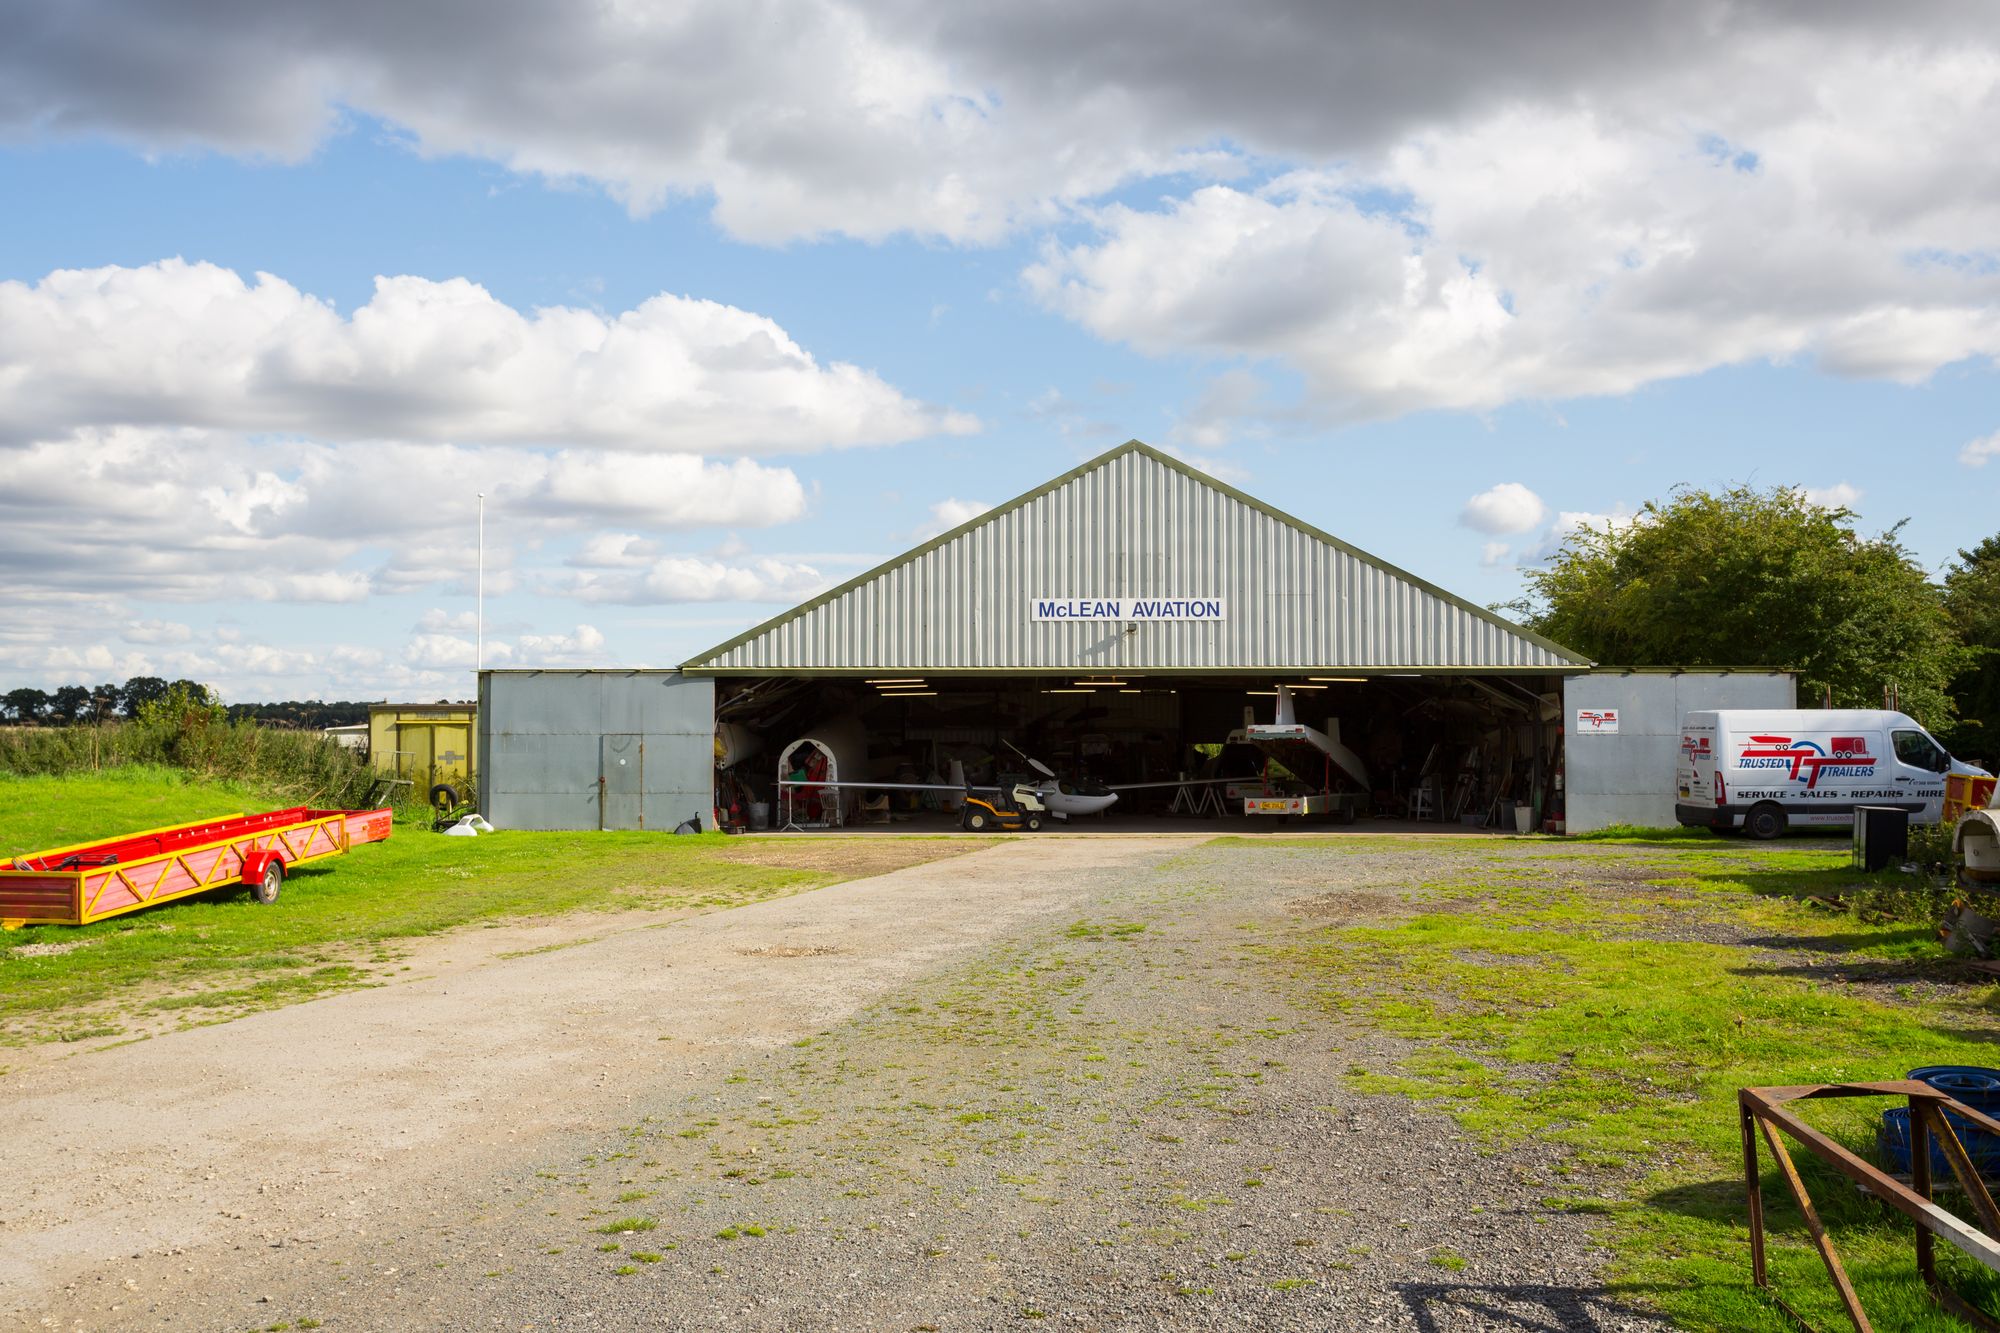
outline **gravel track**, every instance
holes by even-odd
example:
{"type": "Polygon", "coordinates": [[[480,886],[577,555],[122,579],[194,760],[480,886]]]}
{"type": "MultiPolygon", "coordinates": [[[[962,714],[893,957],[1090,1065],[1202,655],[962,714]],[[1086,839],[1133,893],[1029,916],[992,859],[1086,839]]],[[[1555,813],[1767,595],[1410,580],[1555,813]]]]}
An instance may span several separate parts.
{"type": "MultiPolygon", "coordinates": [[[[247,1329],[310,1318],[329,1329],[477,1328],[858,1329],[1637,1329],[1661,1326],[1603,1293],[1589,1219],[1541,1202],[1567,1190],[1549,1153],[1484,1151],[1442,1117],[1343,1089],[1350,1069],[1388,1070],[1408,1047],[1382,1034],[1330,1022],[1263,949],[1336,921],[1395,916],[1495,858],[1538,874],[1527,845],[1500,841],[1224,843],[1053,837],[1000,844],[970,856],[437,978],[336,997],[48,1066],[0,1085],[11,1122],[53,1151],[25,1159],[0,1207],[0,1303],[31,1327],[247,1329]]],[[[1596,848],[1608,871],[1643,851],[1596,848]]]]}

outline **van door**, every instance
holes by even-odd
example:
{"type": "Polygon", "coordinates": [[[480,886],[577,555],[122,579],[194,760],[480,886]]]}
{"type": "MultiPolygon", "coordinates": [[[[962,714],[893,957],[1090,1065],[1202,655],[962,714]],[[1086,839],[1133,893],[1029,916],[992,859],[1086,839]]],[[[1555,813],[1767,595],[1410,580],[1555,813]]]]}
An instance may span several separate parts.
{"type": "Polygon", "coordinates": [[[1899,792],[1899,802],[1913,806],[1911,818],[1914,823],[1936,823],[1941,819],[1944,794],[1944,777],[1950,767],[1950,757],[1930,736],[1921,730],[1899,728],[1891,731],[1892,750],[1895,762],[1894,782],[1899,792]]]}
{"type": "Polygon", "coordinates": [[[1676,820],[1683,825],[1712,826],[1723,818],[1716,812],[1720,801],[1716,779],[1717,725],[1712,714],[1689,714],[1683,721],[1676,777],[1676,820]]]}

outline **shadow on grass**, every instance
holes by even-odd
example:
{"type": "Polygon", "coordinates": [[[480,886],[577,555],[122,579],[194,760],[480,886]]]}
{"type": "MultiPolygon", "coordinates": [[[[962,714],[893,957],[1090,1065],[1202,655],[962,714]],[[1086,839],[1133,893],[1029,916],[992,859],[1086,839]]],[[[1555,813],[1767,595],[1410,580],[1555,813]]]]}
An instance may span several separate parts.
{"type": "Polygon", "coordinates": [[[1394,1287],[1410,1311],[1416,1327],[1427,1333],[1443,1333],[1468,1327],[1594,1333],[1611,1328],[1656,1327],[1665,1331],[1671,1324],[1615,1298],[1603,1287],[1559,1287],[1537,1284],[1478,1284],[1400,1283],[1394,1287]]]}
{"type": "Polygon", "coordinates": [[[1744,938],[1740,943],[1753,947],[1835,954],[1861,949],[1879,949],[1886,946],[1909,945],[1935,940],[1937,933],[1933,927],[1913,925],[1907,928],[1893,931],[1849,932],[1818,934],[1795,934],[1752,936],[1744,938]]]}
{"type": "MultiPolygon", "coordinates": [[[[1744,1182],[1741,1175],[1710,1180],[1683,1183],[1645,1196],[1646,1207],[1709,1221],[1742,1222],[1747,1216],[1747,1200],[1744,1182]]],[[[1779,1219],[1773,1218],[1774,1230],[1779,1219]]]]}

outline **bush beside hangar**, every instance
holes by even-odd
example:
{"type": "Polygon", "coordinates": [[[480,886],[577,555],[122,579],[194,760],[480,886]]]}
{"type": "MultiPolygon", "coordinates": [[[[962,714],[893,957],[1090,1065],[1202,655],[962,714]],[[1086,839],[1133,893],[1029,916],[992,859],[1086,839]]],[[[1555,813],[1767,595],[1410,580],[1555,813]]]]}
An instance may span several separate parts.
{"type": "MultiPolygon", "coordinates": [[[[489,671],[481,674],[478,716],[482,812],[503,828],[672,828],[695,816],[816,826],[888,819],[915,828],[948,820],[956,794],[922,787],[1012,783],[1050,769],[1070,793],[1116,789],[1120,799],[1103,817],[1118,826],[1165,813],[1242,813],[1259,799],[1334,792],[1333,810],[1378,817],[1514,825],[1517,803],[1532,824],[1563,812],[1565,683],[1593,670],[1582,657],[1134,440],[668,671],[489,671]]],[[[1705,707],[1700,674],[1683,674],[1683,707],[1705,707]]],[[[1672,763],[1659,780],[1671,816],[1672,763]]],[[[1265,799],[1272,812],[1309,807],[1265,799]]]]}

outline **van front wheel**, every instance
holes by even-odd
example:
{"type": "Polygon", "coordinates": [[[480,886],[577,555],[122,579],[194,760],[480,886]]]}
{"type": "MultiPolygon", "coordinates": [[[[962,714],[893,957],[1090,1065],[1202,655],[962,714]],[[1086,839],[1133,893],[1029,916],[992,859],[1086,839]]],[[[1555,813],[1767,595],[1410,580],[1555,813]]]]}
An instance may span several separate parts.
{"type": "Polygon", "coordinates": [[[1787,830],[1788,820],[1784,811],[1775,804],[1766,802],[1752,807],[1744,817],[1743,832],[1750,837],[1761,840],[1773,840],[1782,836],[1787,830]]]}

